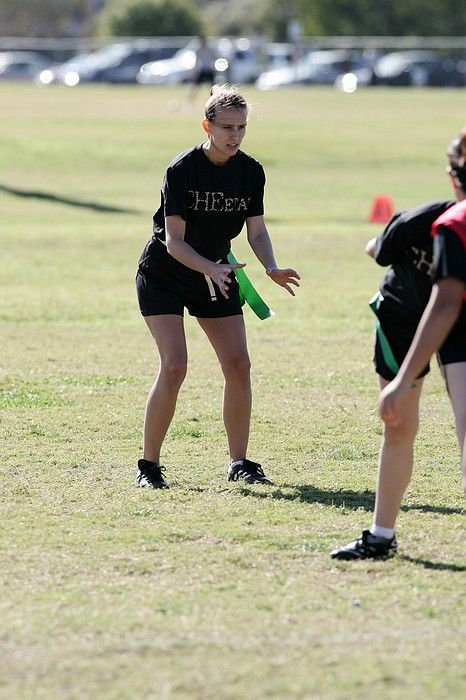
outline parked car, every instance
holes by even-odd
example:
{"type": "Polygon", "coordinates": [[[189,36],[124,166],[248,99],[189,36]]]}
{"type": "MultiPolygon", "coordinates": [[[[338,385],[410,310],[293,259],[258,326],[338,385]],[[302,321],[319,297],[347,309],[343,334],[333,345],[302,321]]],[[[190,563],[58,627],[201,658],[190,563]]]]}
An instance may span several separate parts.
{"type": "Polygon", "coordinates": [[[292,65],[298,58],[298,50],[293,44],[285,43],[268,43],[263,48],[265,68],[268,71],[292,65]]]}
{"type": "Polygon", "coordinates": [[[256,82],[256,86],[262,90],[267,90],[301,84],[333,84],[339,74],[353,70],[362,66],[362,61],[359,55],[345,50],[317,50],[310,52],[290,65],[261,73],[256,82]]]}
{"type": "Polygon", "coordinates": [[[86,62],[92,54],[88,53],[82,53],[69,59],[63,63],[51,65],[39,71],[35,77],[35,82],[44,85],[49,85],[53,83],[60,83],[71,87],[77,85],[79,81],[79,71],[81,67],[86,65],[86,62]]]}
{"type": "Polygon", "coordinates": [[[449,57],[444,57],[434,52],[420,50],[418,51],[392,52],[382,57],[375,63],[374,70],[373,83],[381,85],[410,86],[422,87],[427,86],[460,86],[465,84],[466,64],[449,57]]]}
{"type": "Polygon", "coordinates": [[[103,82],[116,83],[136,83],[136,79],[141,66],[148,61],[166,59],[170,58],[176,51],[178,47],[166,45],[156,48],[149,48],[129,47],[127,51],[115,58],[115,61],[106,67],[98,67],[92,76],[86,75],[84,79],[103,82]]]}
{"type": "Polygon", "coordinates": [[[355,89],[359,86],[373,85],[394,86],[407,86],[424,87],[428,86],[447,87],[460,87],[466,85],[466,62],[452,57],[439,55],[435,52],[422,50],[413,50],[401,52],[391,52],[379,58],[371,68],[365,67],[337,77],[335,84],[338,88],[345,89],[345,84],[352,85],[355,89]]]}
{"type": "Polygon", "coordinates": [[[0,80],[25,80],[32,81],[37,73],[51,63],[50,59],[44,58],[40,53],[25,51],[0,52],[0,80]]]}
{"type": "Polygon", "coordinates": [[[228,82],[242,84],[255,82],[260,72],[261,57],[259,49],[254,46],[248,38],[242,38],[231,40],[227,38],[223,38],[218,42],[219,62],[217,65],[220,74],[220,78],[224,77],[228,82]]]}
{"type": "Polygon", "coordinates": [[[166,58],[172,56],[177,50],[177,46],[163,45],[159,47],[145,46],[140,44],[126,43],[115,43],[107,46],[93,53],[83,54],[73,58],[63,64],[54,66],[41,72],[38,77],[38,81],[44,85],[56,82],[72,87],[84,82],[136,83],[136,77],[141,66],[149,60],[153,60],[157,58],[166,58]]]}
{"type": "MultiPolygon", "coordinates": [[[[213,51],[216,56],[215,67],[220,80],[236,83],[250,83],[255,81],[259,73],[260,60],[257,52],[249,40],[244,38],[236,39],[223,38],[217,41],[209,41],[208,45],[213,51]]],[[[198,47],[198,40],[194,39],[167,60],[153,61],[141,66],[137,79],[139,83],[146,85],[179,84],[190,81],[196,60],[196,51],[198,47]]]]}

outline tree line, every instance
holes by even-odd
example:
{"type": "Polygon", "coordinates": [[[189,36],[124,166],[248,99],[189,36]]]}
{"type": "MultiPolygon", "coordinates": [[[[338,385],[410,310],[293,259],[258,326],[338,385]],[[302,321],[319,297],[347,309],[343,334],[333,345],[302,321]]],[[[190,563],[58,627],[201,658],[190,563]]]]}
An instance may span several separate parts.
{"type": "Polygon", "coordinates": [[[211,35],[249,35],[256,34],[275,41],[283,41],[289,38],[290,26],[298,27],[303,36],[461,36],[466,34],[466,4],[455,0],[341,0],[237,0],[122,0],[24,0],[16,3],[10,0],[0,0],[0,34],[4,36],[56,37],[101,35],[108,36],[185,36],[203,33],[211,35]]]}

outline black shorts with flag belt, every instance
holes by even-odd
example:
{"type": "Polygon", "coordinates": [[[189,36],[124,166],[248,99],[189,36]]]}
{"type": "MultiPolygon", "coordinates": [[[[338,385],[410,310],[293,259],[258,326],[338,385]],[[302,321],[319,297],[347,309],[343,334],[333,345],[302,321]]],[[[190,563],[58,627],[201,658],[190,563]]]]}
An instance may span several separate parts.
{"type": "MultiPolygon", "coordinates": [[[[204,318],[219,318],[242,314],[238,283],[234,274],[230,274],[229,299],[225,298],[211,278],[187,267],[170,257],[169,270],[165,264],[168,253],[162,241],[152,239],[146,246],[139,261],[136,279],[136,287],[140,310],[143,316],[174,314],[183,316],[185,307],[193,317],[204,318]]],[[[226,258],[222,263],[229,264],[226,258]]]]}
{"type": "MultiPolygon", "coordinates": [[[[377,316],[398,366],[400,367],[410,347],[416,331],[419,319],[400,318],[399,309],[395,310],[391,309],[389,304],[384,299],[377,310],[377,316]]],[[[388,381],[393,380],[396,375],[388,365],[386,355],[379,336],[376,332],[374,356],[374,364],[377,373],[388,381]]],[[[420,378],[426,375],[431,370],[428,364],[418,376],[420,378]]]]}

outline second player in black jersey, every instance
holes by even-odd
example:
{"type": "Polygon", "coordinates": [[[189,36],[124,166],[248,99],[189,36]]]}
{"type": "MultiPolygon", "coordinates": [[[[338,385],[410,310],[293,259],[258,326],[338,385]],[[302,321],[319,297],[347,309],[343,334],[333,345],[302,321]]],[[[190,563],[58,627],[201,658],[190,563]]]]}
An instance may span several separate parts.
{"type": "Polygon", "coordinates": [[[449,170],[455,195],[460,204],[450,201],[433,202],[396,215],[380,236],[369,241],[365,249],[380,265],[391,265],[380,286],[379,297],[376,307],[377,321],[375,364],[379,377],[381,417],[384,421],[384,432],[379,458],[376,498],[372,526],[357,539],[332,551],[331,556],[338,559],[356,559],[386,557],[397,552],[395,525],[404,493],[410,481],[413,467],[413,446],[418,427],[420,395],[432,352],[437,351],[456,419],[457,431],[463,457],[463,485],[466,490],[466,469],[464,445],[466,426],[466,315],[460,298],[466,282],[466,129],[463,134],[453,140],[448,150],[449,170]],[[446,308],[452,299],[453,317],[447,332],[435,334],[431,318],[432,304],[439,296],[445,300],[445,307],[433,305],[442,324],[446,308]],[[451,218],[464,234],[462,242],[449,229],[451,218]],[[446,222],[442,230],[433,238],[438,222],[446,222]],[[423,348],[419,349],[419,334],[421,330],[423,348]],[[425,339],[435,337],[435,343],[427,344],[425,339]]]}

